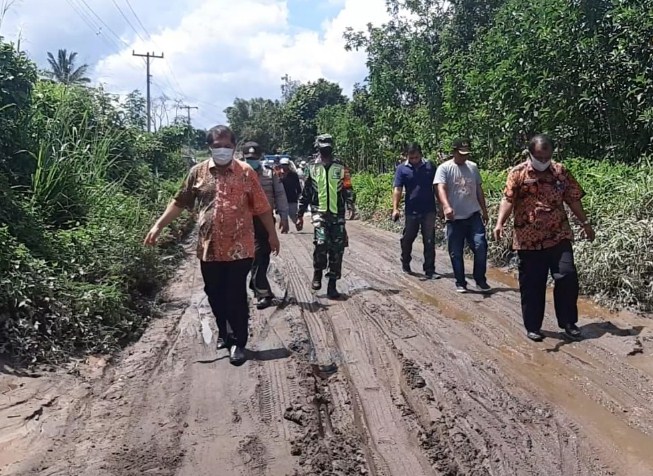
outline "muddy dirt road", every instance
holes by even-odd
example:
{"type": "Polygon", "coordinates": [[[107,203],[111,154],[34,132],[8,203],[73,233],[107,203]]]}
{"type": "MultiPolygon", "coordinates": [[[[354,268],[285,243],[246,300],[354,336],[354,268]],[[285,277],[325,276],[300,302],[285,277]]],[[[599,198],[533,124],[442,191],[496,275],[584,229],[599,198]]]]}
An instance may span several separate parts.
{"type": "MultiPolygon", "coordinates": [[[[214,327],[195,260],[190,257],[165,295],[164,318],[154,321],[142,339],[111,361],[95,358],[62,371],[18,375],[6,367],[0,375],[0,475],[80,475],[99,476],[156,475],[363,475],[402,476],[443,475],[652,476],[653,470],[653,333],[650,320],[626,314],[612,314],[584,303],[581,324],[588,339],[575,344],[558,337],[551,315],[546,319],[547,339],[539,345],[525,340],[519,316],[519,298],[513,278],[495,269],[489,275],[496,292],[489,296],[455,294],[446,255],[438,251],[438,271],[448,276],[438,281],[424,281],[398,273],[398,236],[354,222],[349,224],[350,242],[340,286],[346,297],[336,303],[310,291],[312,244],[309,232],[282,236],[282,254],[275,259],[270,273],[280,306],[253,314],[250,361],[238,369],[229,364],[226,351],[216,351],[214,327]]],[[[421,269],[421,259],[415,258],[414,269],[421,269]]]]}

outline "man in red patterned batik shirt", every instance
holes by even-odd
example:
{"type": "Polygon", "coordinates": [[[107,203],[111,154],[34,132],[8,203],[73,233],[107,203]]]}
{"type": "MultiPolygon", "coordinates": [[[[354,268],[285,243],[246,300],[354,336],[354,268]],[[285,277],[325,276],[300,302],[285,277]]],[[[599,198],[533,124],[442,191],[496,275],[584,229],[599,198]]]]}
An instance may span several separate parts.
{"type": "Polygon", "coordinates": [[[147,235],[145,244],[154,245],[162,229],[180,215],[184,209],[191,210],[197,208],[199,228],[197,252],[205,285],[204,289],[217,322],[218,332],[218,349],[229,348],[231,364],[241,365],[246,361],[245,347],[247,343],[249,314],[246,278],[251,268],[255,250],[253,218],[258,217],[267,231],[272,252],[278,254],[280,244],[276,233],[271,207],[254,170],[246,163],[233,159],[237,138],[227,126],[216,126],[207,133],[207,143],[211,153],[211,158],[193,167],[179,192],[147,235]]]}

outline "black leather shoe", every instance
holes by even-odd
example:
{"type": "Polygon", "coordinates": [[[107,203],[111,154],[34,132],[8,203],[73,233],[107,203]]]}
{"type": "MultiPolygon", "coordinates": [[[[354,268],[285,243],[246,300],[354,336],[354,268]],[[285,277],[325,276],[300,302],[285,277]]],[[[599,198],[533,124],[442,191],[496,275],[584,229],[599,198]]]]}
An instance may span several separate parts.
{"type": "Polygon", "coordinates": [[[334,279],[330,279],[328,284],[327,293],[328,298],[333,299],[337,299],[341,296],[339,292],[337,291],[336,284],[337,281],[334,279]]]}
{"type": "Polygon", "coordinates": [[[580,340],[582,337],[582,333],[580,329],[574,324],[569,324],[565,326],[564,331],[565,335],[572,339],[576,340],[580,340]]]}
{"type": "Polygon", "coordinates": [[[314,271],[314,275],[312,283],[312,289],[315,290],[320,290],[322,286],[322,281],[323,275],[322,271],[318,270],[314,271]]]}
{"type": "Polygon", "coordinates": [[[246,362],[246,358],[245,349],[234,345],[230,350],[230,363],[237,366],[244,364],[246,362]]]}
{"type": "Polygon", "coordinates": [[[410,265],[402,264],[402,272],[405,274],[411,275],[412,273],[412,271],[410,265]]]}
{"type": "Polygon", "coordinates": [[[262,310],[267,308],[271,306],[273,301],[272,297],[268,296],[269,297],[263,297],[259,299],[258,300],[256,306],[257,309],[262,310]]]}
{"type": "Polygon", "coordinates": [[[527,333],[527,337],[531,340],[537,342],[541,342],[544,338],[544,337],[541,332],[537,331],[539,332],[529,332],[527,333]]]}
{"type": "Polygon", "coordinates": [[[228,346],[224,339],[222,338],[218,338],[217,341],[217,346],[216,346],[218,350],[224,349],[228,347],[228,346]]]}

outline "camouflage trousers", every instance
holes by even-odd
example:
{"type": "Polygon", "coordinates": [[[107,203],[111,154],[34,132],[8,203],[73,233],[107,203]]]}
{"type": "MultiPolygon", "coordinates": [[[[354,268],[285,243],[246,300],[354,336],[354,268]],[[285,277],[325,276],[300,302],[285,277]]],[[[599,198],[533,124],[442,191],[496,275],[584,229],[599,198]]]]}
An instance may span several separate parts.
{"type": "Polygon", "coordinates": [[[313,215],[314,237],[314,243],[315,247],[313,257],[314,270],[321,271],[328,269],[326,276],[333,279],[341,279],[342,262],[345,248],[348,246],[348,239],[345,227],[345,221],[344,217],[339,217],[328,214],[313,215]]]}

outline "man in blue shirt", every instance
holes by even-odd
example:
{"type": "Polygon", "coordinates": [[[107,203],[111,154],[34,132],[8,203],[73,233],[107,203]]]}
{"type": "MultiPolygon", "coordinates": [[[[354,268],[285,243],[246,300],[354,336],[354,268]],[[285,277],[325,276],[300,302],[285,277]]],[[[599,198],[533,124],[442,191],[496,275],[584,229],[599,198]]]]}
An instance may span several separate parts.
{"type": "Polygon", "coordinates": [[[427,279],[436,279],[440,277],[435,272],[435,229],[437,205],[433,185],[436,169],[432,163],[423,159],[421,148],[418,144],[410,144],[404,151],[405,162],[398,166],[395,175],[393,197],[393,220],[397,221],[400,217],[399,209],[403,190],[405,189],[405,224],[401,239],[401,259],[403,273],[412,274],[410,264],[413,244],[420,230],[422,235],[424,247],[424,265],[423,269],[427,279]]]}

